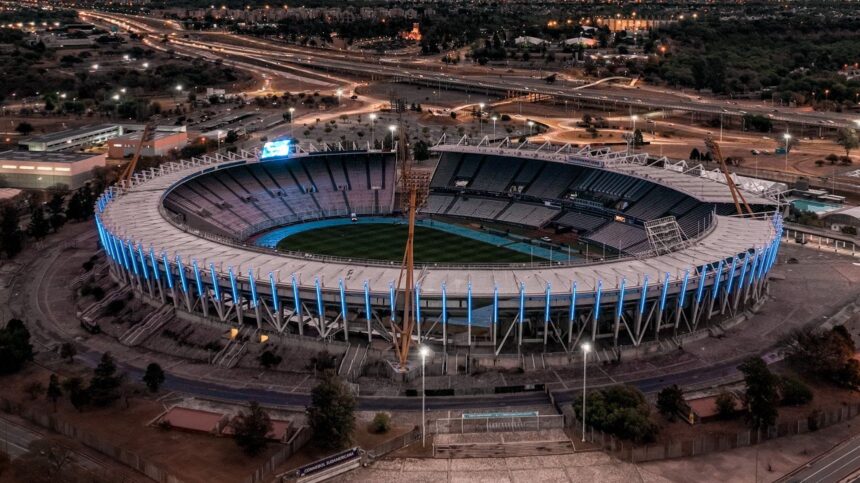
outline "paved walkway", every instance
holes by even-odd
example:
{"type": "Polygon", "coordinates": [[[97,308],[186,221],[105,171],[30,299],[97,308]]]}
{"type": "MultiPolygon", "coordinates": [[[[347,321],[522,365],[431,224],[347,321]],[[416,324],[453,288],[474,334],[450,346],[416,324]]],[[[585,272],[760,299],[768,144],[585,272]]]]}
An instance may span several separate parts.
{"type": "Polygon", "coordinates": [[[346,475],[338,481],[365,482],[421,482],[520,483],[562,482],[581,483],[627,483],[636,482],[659,483],[672,481],[642,470],[631,464],[620,462],[601,452],[589,452],[562,455],[502,458],[437,459],[405,459],[384,460],[346,475]]]}

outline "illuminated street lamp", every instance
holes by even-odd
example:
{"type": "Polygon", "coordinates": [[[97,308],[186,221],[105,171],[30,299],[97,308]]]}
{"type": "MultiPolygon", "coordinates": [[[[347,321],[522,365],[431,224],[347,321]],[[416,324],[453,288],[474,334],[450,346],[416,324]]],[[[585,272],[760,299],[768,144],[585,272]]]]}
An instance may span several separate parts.
{"type": "Polygon", "coordinates": [[[94,71],[99,69],[99,64],[96,63],[91,66],[92,70],[94,70],[94,71]]]}
{"type": "Polygon", "coordinates": [[[143,70],[144,69],[147,69],[149,67],[149,63],[148,62],[144,62],[142,65],[143,70]]]}
{"type": "Polygon", "coordinates": [[[581,346],[583,354],[583,386],[582,409],[582,414],[581,412],[583,426],[582,433],[582,443],[586,442],[586,399],[587,395],[586,390],[587,362],[587,356],[591,349],[590,343],[584,342],[581,346]]]}
{"type": "MultiPolygon", "coordinates": [[[[394,134],[397,129],[397,125],[390,125],[389,127],[391,138],[391,149],[394,150],[394,134]]],[[[397,161],[396,157],[394,161],[397,161]]]]}
{"type": "Polygon", "coordinates": [[[428,346],[422,346],[419,351],[421,359],[422,397],[422,447],[426,446],[425,445],[426,425],[425,406],[426,393],[425,388],[425,366],[427,357],[432,353],[428,346]]]}
{"type": "Polygon", "coordinates": [[[498,119],[498,117],[494,115],[494,116],[490,117],[493,122],[493,137],[495,140],[496,136],[496,122],[498,119]]]}
{"type": "Polygon", "coordinates": [[[370,120],[371,142],[371,149],[375,149],[375,148],[374,126],[376,121],[377,115],[373,113],[372,112],[369,116],[370,120]]]}
{"type": "Polygon", "coordinates": [[[478,114],[479,126],[479,131],[482,138],[482,124],[483,110],[485,106],[485,104],[484,103],[480,103],[478,104],[479,108],[478,114]]]}
{"type": "Polygon", "coordinates": [[[788,170],[788,163],[789,143],[792,136],[788,133],[787,132],[782,136],[785,140],[785,171],[787,174],[788,170]]]}
{"type": "Polygon", "coordinates": [[[294,107],[289,107],[288,111],[290,115],[290,135],[294,140],[294,127],[293,120],[295,109],[294,107]]]}
{"type": "Polygon", "coordinates": [[[343,93],[343,89],[339,88],[336,91],[337,99],[338,97],[338,105],[340,105],[341,99],[341,97],[343,93]]]}
{"type": "Polygon", "coordinates": [[[532,131],[534,124],[534,122],[530,120],[526,122],[529,128],[529,135],[532,135],[532,131]]]}

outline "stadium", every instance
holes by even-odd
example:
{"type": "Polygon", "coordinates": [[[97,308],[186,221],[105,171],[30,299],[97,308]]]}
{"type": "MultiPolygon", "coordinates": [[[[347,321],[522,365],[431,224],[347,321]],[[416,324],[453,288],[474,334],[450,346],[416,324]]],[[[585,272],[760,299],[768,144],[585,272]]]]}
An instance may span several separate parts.
{"type": "Polygon", "coordinates": [[[407,309],[416,324],[411,339],[439,351],[464,351],[485,361],[516,360],[526,353],[558,354],[568,362],[586,340],[608,359],[627,349],[644,350],[732,319],[766,300],[768,272],[775,262],[782,229],[777,201],[765,191],[743,193],[755,213],[739,216],[728,186],[707,172],[639,154],[599,149],[508,143],[467,145],[464,140],[448,143],[443,139],[431,149],[439,161],[418,163],[427,180],[415,223],[413,288],[404,290],[402,264],[408,226],[403,215],[399,156],[393,151],[306,147],[269,143],[261,151],[205,156],[136,173],[128,183],[112,187],[99,198],[96,217],[100,240],[115,277],[149,302],[206,318],[229,329],[251,330],[262,338],[345,341],[383,347],[397,337],[397,324],[407,309]]]}

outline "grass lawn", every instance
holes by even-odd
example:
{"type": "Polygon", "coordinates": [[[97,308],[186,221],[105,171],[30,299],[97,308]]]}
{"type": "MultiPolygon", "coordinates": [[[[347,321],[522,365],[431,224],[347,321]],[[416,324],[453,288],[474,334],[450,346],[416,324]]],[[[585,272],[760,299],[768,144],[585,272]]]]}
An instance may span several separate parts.
{"type": "MultiPolygon", "coordinates": [[[[367,224],[330,227],[299,233],[283,239],[277,243],[277,249],[345,257],[384,260],[402,262],[408,230],[407,225],[367,224]]],[[[530,255],[426,227],[416,226],[414,248],[415,262],[430,263],[526,263],[530,261],[530,255]]]]}

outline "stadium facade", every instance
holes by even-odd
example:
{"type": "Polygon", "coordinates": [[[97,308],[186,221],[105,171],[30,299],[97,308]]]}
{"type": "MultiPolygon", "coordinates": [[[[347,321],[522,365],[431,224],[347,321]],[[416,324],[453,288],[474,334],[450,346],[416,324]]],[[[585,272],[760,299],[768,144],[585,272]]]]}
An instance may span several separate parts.
{"type": "MultiPolygon", "coordinates": [[[[573,229],[581,239],[610,247],[617,255],[602,261],[546,261],[523,264],[425,264],[416,267],[415,305],[416,339],[446,351],[463,349],[493,357],[522,352],[573,353],[581,342],[590,341],[609,352],[700,331],[711,323],[735,316],[765,300],[769,272],[776,261],[782,230],[776,202],[761,193],[745,193],[757,215],[736,216],[728,188],[690,169],[636,155],[601,150],[528,146],[510,147],[504,143],[496,146],[440,144],[433,149],[441,155],[420,214],[496,222],[536,229],[573,229]]],[[[114,277],[151,301],[220,321],[226,328],[249,324],[262,334],[293,334],[318,339],[391,338],[392,322],[402,316],[403,298],[397,287],[401,267],[396,263],[281,252],[253,245],[253,237],[275,227],[325,218],[396,213],[397,173],[393,153],[358,151],[307,151],[295,146],[288,156],[261,160],[257,151],[188,160],[137,173],[129,183],[109,189],[98,200],[96,225],[114,277]]]]}

